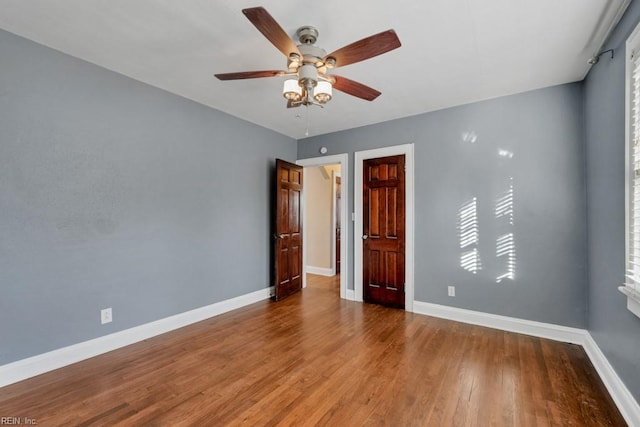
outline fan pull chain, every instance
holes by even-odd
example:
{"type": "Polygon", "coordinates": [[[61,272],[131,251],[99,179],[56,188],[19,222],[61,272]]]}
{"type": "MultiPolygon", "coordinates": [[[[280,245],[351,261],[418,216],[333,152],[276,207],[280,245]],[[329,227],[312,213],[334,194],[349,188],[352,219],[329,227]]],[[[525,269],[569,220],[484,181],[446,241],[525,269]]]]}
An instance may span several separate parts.
{"type": "Polygon", "coordinates": [[[309,112],[308,105],[305,105],[306,112],[305,113],[305,122],[306,126],[305,133],[305,137],[308,137],[309,135],[309,128],[308,124],[309,118],[309,112]]]}

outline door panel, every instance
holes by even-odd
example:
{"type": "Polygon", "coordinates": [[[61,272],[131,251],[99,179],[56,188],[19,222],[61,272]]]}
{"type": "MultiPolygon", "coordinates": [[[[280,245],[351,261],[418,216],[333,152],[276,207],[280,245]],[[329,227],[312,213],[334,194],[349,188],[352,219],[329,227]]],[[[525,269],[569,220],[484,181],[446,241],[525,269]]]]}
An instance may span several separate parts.
{"type": "Polygon", "coordinates": [[[369,302],[396,307],[404,308],[405,297],[404,293],[405,277],[405,178],[404,169],[405,155],[365,160],[363,164],[363,192],[363,295],[365,302],[369,302]]]}
{"type": "Polygon", "coordinates": [[[274,275],[275,281],[275,299],[280,300],[302,289],[302,245],[301,200],[303,185],[302,167],[282,160],[276,159],[276,210],[275,214],[276,230],[274,237],[275,269],[274,275]]]}

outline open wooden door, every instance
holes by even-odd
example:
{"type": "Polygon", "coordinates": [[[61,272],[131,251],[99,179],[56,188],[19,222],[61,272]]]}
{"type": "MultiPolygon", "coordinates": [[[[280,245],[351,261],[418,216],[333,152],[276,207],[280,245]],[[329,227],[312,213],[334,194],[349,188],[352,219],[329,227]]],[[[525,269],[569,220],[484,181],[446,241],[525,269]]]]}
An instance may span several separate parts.
{"type": "Polygon", "coordinates": [[[278,301],[302,289],[302,229],[301,200],[303,185],[303,167],[278,159],[276,159],[276,201],[274,245],[275,261],[274,266],[275,294],[274,299],[278,301]]]}
{"type": "Polygon", "coordinates": [[[363,301],[396,307],[404,308],[405,304],[405,155],[387,157],[365,160],[363,164],[363,274],[363,301]]]}

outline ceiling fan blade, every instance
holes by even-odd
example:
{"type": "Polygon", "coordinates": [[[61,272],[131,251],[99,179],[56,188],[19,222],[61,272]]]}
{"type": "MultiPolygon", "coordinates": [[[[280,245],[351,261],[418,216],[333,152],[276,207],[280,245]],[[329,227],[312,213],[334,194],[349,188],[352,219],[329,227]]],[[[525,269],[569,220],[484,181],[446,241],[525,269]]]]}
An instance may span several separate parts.
{"type": "Polygon", "coordinates": [[[253,8],[243,9],[243,13],[264,36],[288,58],[293,53],[297,54],[302,59],[302,55],[294,42],[270,14],[263,7],[255,7],[253,8]]]}
{"type": "Polygon", "coordinates": [[[275,77],[281,76],[287,73],[279,70],[262,70],[264,71],[259,71],[237,72],[230,73],[214,74],[220,80],[231,80],[250,79],[254,78],[275,77]]]}
{"type": "Polygon", "coordinates": [[[340,91],[345,93],[368,101],[372,101],[376,99],[381,94],[382,93],[361,83],[340,76],[332,75],[330,77],[334,78],[333,88],[340,91]]]}
{"type": "Polygon", "coordinates": [[[395,49],[402,46],[394,30],[390,29],[355,42],[339,49],[327,55],[324,59],[326,63],[328,58],[335,58],[335,67],[340,67],[365,60],[377,56],[395,49]]]}

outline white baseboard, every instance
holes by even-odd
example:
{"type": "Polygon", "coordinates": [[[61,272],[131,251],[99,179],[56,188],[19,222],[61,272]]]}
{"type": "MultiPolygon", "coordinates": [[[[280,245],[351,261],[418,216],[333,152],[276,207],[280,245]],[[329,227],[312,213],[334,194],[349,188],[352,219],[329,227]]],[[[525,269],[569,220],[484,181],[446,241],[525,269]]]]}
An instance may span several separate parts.
{"type": "Polygon", "coordinates": [[[195,323],[269,298],[273,292],[271,287],[212,304],[135,327],[76,344],[0,366],[0,387],[15,383],[107,352],[195,323]]]}
{"type": "Polygon", "coordinates": [[[629,426],[640,426],[640,406],[621,380],[591,335],[587,333],[583,347],[584,349],[621,413],[625,419],[629,426]]]}
{"type": "Polygon", "coordinates": [[[306,266],[306,273],[321,275],[326,276],[334,276],[335,274],[332,268],[327,268],[311,266],[306,266]]]}
{"type": "Polygon", "coordinates": [[[355,301],[355,290],[351,289],[347,289],[346,294],[346,299],[350,301],[355,301]]]}
{"type": "Polygon", "coordinates": [[[452,307],[436,304],[414,301],[414,313],[432,316],[477,325],[513,332],[565,342],[582,345],[584,341],[584,337],[587,332],[586,330],[521,319],[452,307]]]}
{"type": "Polygon", "coordinates": [[[513,332],[544,338],[581,345],[591,361],[608,391],[627,423],[631,426],[640,426],[640,406],[629,391],[604,355],[591,335],[587,330],[497,315],[418,301],[414,301],[414,313],[436,317],[513,332]]]}

